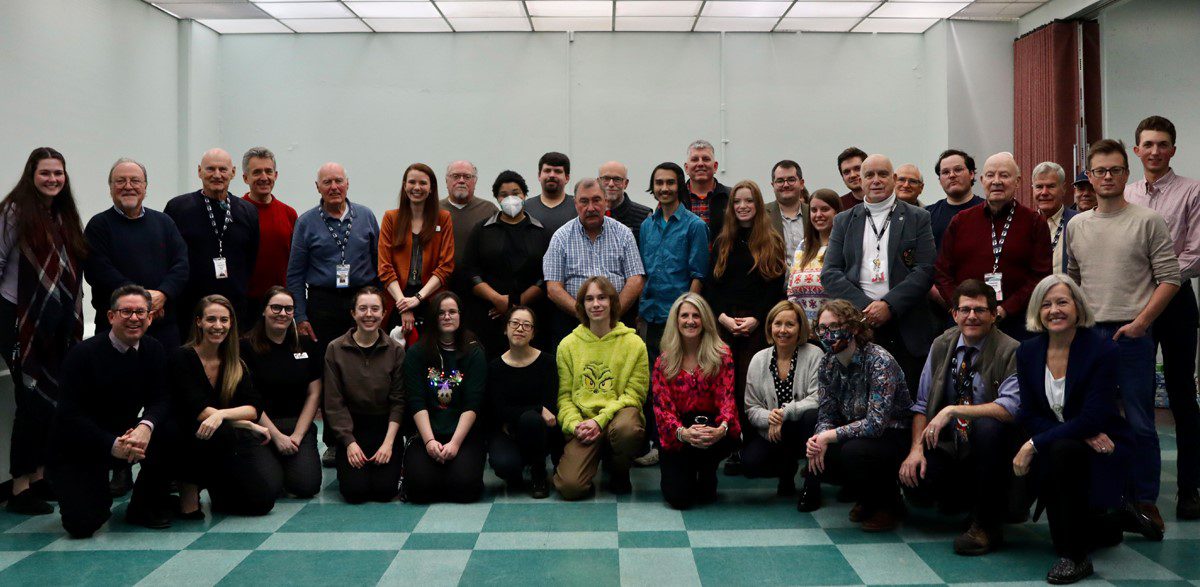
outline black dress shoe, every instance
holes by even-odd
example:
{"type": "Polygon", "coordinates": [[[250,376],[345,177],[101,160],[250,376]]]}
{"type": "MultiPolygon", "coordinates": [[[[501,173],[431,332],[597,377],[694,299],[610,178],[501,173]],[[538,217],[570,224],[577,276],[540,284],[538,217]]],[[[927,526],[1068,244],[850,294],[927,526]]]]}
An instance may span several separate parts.
{"type": "Polygon", "coordinates": [[[41,515],[52,514],[55,508],[49,504],[44,500],[36,496],[32,488],[28,488],[22,492],[11,497],[8,501],[5,509],[10,513],[25,515],[41,515]]]}
{"type": "Polygon", "coordinates": [[[1120,514],[1122,531],[1131,533],[1140,534],[1148,540],[1156,542],[1162,541],[1164,537],[1164,533],[1163,529],[1156,525],[1149,516],[1130,504],[1126,504],[1120,514]]]}
{"type": "Polygon", "coordinates": [[[1046,579],[1048,583],[1057,585],[1075,583],[1093,574],[1094,572],[1093,566],[1089,558],[1085,557],[1077,561],[1067,557],[1062,557],[1054,564],[1048,573],[1046,579]]]}
{"type": "Polygon", "coordinates": [[[812,482],[806,481],[800,491],[797,506],[797,510],[805,513],[814,511],[820,508],[822,504],[821,489],[819,482],[812,482]]]}
{"type": "Polygon", "coordinates": [[[30,486],[35,496],[47,502],[57,502],[58,500],[56,494],[47,479],[44,478],[34,482],[30,486]]]}
{"type": "Polygon", "coordinates": [[[131,505],[126,509],[125,521],[130,524],[144,527],[152,529],[163,529],[171,527],[171,521],[170,517],[165,511],[159,510],[157,511],[153,508],[131,505]]]}
{"type": "Polygon", "coordinates": [[[1178,494],[1178,498],[1176,510],[1176,517],[1180,520],[1193,520],[1200,519],[1200,492],[1195,488],[1188,490],[1181,489],[1178,494]]]}
{"type": "Polygon", "coordinates": [[[535,499],[546,499],[549,495],[548,481],[545,471],[540,474],[534,471],[531,481],[531,497],[535,499]]]}
{"type": "Polygon", "coordinates": [[[110,495],[114,498],[122,497],[131,491],[133,484],[133,477],[130,467],[121,466],[114,470],[109,484],[110,495]]]}

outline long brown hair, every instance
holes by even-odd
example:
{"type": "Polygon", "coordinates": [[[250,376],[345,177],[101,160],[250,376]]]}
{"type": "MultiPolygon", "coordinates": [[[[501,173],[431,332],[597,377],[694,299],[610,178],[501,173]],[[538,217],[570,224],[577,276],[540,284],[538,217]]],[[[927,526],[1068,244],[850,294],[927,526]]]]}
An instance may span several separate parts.
{"type": "MultiPolygon", "coordinates": [[[[261,316],[245,337],[254,352],[261,355],[270,352],[272,342],[266,334],[266,318],[261,316]]],[[[285,334],[285,344],[290,343],[291,352],[298,353],[303,351],[294,318],[289,325],[285,334]]],[[[292,299],[294,305],[294,296],[290,291],[281,286],[273,286],[266,291],[263,297],[263,303],[259,314],[266,311],[271,299],[277,295],[285,295],[292,299]]]]}
{"type": "Polygon", "coordinates": [[[222,407],[228,407],[233,395],[246,372],[245,366],[241,360],[239,350],[237,317],[232,304],[226,297],[219,295],[210,295],[201,299],[197,304],[193,314],[192,331],[186,346],[197,348],[203,338],[203,328],[196,323],[203,318],[205,310],[212,305],[223,306],[230,313],[230,328],[225,339],[218,348],[218,355],[221,361],[219,388],[219,397],[222,407]]]}
{"type": "Polygon", "coordinates": [[[88,251],[82,230],[82,225],[66,169],[65,157],[58,151],[49,147],[38,147],[30,153],[21,176],[17,183],[0,204],[0,217],[7,218],[15,215],[15,225],[19,242],[29,244],[31,249],[40,250],[50,245],[49,234],[54,230],[51,225],[52,216],[57,215],[65,229],[64,240],[70,255],[77,261],[85,259],[88,251]],[[63,164],[64,180],[62,189],[50,202],[50,214],[44,213],[45,207],[34,180],[38,164],[45,159],[54,159],[63,164]]]}
{"type": "Polygon", "coordinates": [[[805,219],[804,228],[804,252],[798,267],[803,269],[816,257],[820,249],[821,238],[819,232],[812,223],[811,216],[811,200],[820,200],[833,208],[835,215],[841,211],[841,202],[836,192],[828,189],[820,189],[813,193],[809,205],[809,217],[805,219]]]}
{"type": "Polygon", "coordinates": [[[407,167],[402,177],[402,184],[400,189],[395,240],[397,248],[407,239],[411,233],[412,216],[411,201],[406,193],[405,187],[409,173],[416,171],[426,174],[430,182],[430,191],[424,203],[422,216],[423,224],[419,237],[422,244],[428,244],[433,237],[438,225],[438,218],[440,207],[438,201],[438,187],[437,178],[433,171],[428,165],[421,163],[414,163],[407,167]]]}
{"type": "Polygon", "coordinates": [[[714,277],[723,277],[731,249],[735,243],[739,225],[733,207],[734,198],[739,190],[746,189],[750,191],[756,210],[751,226],[748,242],[749,248],[754,260],[752,270],[756,270],[764,278],[771,279],[782,275],[785,269],[786,255],[783,238],[773,229],[767,216],[761,190],[753,180],[743,180],[735,185],[730,192],[730,200],[725,212],[725,219],[721,234],[716,239],[713,247],[716,252],[716,260],[713,270],[714,277]]]}

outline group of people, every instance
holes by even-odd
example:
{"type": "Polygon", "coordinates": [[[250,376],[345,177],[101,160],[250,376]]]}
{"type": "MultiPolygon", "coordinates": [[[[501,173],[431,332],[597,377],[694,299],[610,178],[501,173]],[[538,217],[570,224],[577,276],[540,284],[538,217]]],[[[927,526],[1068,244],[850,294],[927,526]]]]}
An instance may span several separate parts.
{"type": "Polygon", "coordinates": [[[1179,442],[1178,519],[1200,518],[1200,413],[1196,400],[1197,301],[1189,283],[1200,264],[1200,182],[1174,174],[1175,127],[1152,115],[1133,133],[1146,178],[1130,183],[1126,145],[1110,138],[1092,143],[1071,195],[1063,166],[1044,161],[1025,179],[1011,153],[992,154],[979,172],[970,154],[950,148],[933,165],[946,198],[923,209],[920,168],[849,147],[836,160],[848,193],[807,189],[799,163],[783,159],[771,168],[772,203],[753,180],[721,185],[715,148],[704,140],[688,145],[684,165],[662,162],[649,174],[654,210],[630,199],[627,167],[615,160],[570,186],[570,159],[548,152],[537,163],[538,196],[517,171],[503,171],[491,185],[495,204],[476,194],[477,167],[458,160],[445,169],[446,198],[439,201],[438,176],[421,162],[404,169],[397,206],[381,217],[351,200],[345,167],[329,162],[317,171],[318,205],[300,215],[273,194],[278,172],[273,152],[254,147],[241,158],[246,195],[230,196],[235,164],[220,148],[205,153],[197,169],[202,189],[170,199],[162,213],[143,206],[149,179],[142,163],[120,158],[108,173],[112,207],[81,223],[61,152],[34,149],[17,185],[0,204],[0,341],[16,387],[10,512],[59,513],[71,536],[90,537],[110,516],[113,497],[132,489],[127,521],[157,529],[176,519],[204,519],[200,493],[208,490],[212,510],[242,515],[267,514],[281,495],[312,496],[321,490],[321,465],[334,466],[345,501],[473,502],[482,496],[487,462],[510,489],[573,500],[593,496],[603,462],[609,491],[629,492],[632,465],[660,465],[663,500],[681,510],[716,499],[719,472],[769,478],[806,513],[822,507],[821,483],[840,484],[838,499],[855,502],[849,518],[870,533],[894,529],[908,504],[968,514],[970,525],[953,543],[959,555],[984,555],[1003,544],[1003,526],[1046,511],[1058,559],[1046,578],[1057,584],[1091,575],[1090,552],[1133,532],[1161,541],[1165,525],[1157,508],[1161,460],[1154,420],[1154,368],[1159,344],[1179,442]],[[83,341],[83,281],[91,285],[97,335],[83,341]],[[1017,201],[1022,186],[1032,186],[1034,209],[1017,201]],[[318,452],[318,416],[327,452],[318,452]]]}

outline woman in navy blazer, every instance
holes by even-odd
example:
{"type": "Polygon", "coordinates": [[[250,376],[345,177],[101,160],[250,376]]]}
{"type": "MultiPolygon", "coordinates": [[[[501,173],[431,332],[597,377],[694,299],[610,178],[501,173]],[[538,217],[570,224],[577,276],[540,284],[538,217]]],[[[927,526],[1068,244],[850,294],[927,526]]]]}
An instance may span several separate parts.
{"type": "Polygon", "coordinates": [[[1093,574],[1089,553],[1097,547],[1117,544],[1121,538],[1121,526],[1161,541],[1162,537],[1145,518],[1123,504],[1133,439],[1128,425],[1118,412],[1117,367],[1118,345],[1090,328],[1096,322],[1077,285],[1064,275],[1049,275],[1035,287],[1027,312],[1027,329],[1039,335],[1022,343],[1016,354],[1021,401],[1018,419],[1032,438],[1023,445],[1013,461],[1014,473],[1020,477],[1032,471],[1040,500],[1046,509],[1053,543],[1060,558],[1047,574],[1047,582],[1054,584],[1072,583],[1093,574]],[[1105,514],[1120,512],[1119,517],[1105,514]]]}

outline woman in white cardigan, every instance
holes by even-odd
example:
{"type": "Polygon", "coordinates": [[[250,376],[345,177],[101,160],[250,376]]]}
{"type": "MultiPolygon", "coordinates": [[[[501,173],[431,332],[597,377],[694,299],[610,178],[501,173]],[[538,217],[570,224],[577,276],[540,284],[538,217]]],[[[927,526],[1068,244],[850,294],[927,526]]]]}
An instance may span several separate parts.
{"type": "Polygon", "coordinates": [[[802,309],[794,302],[781,301],[772,308],[766,318],[766,339],[771,346],[756,353],[749,364],[745,392],[745,406],[748,423],[744,428],[745,445],[742,450],[744,471],[747,477],[779,477],[778,494],[782,496],[794,495],[796,490],[794,481],[799,461],[805,454],[805,442],[814,432],[818,405],[818,368],[823,355],[822,349],[808,342],[811,330],[802,309]]]}

